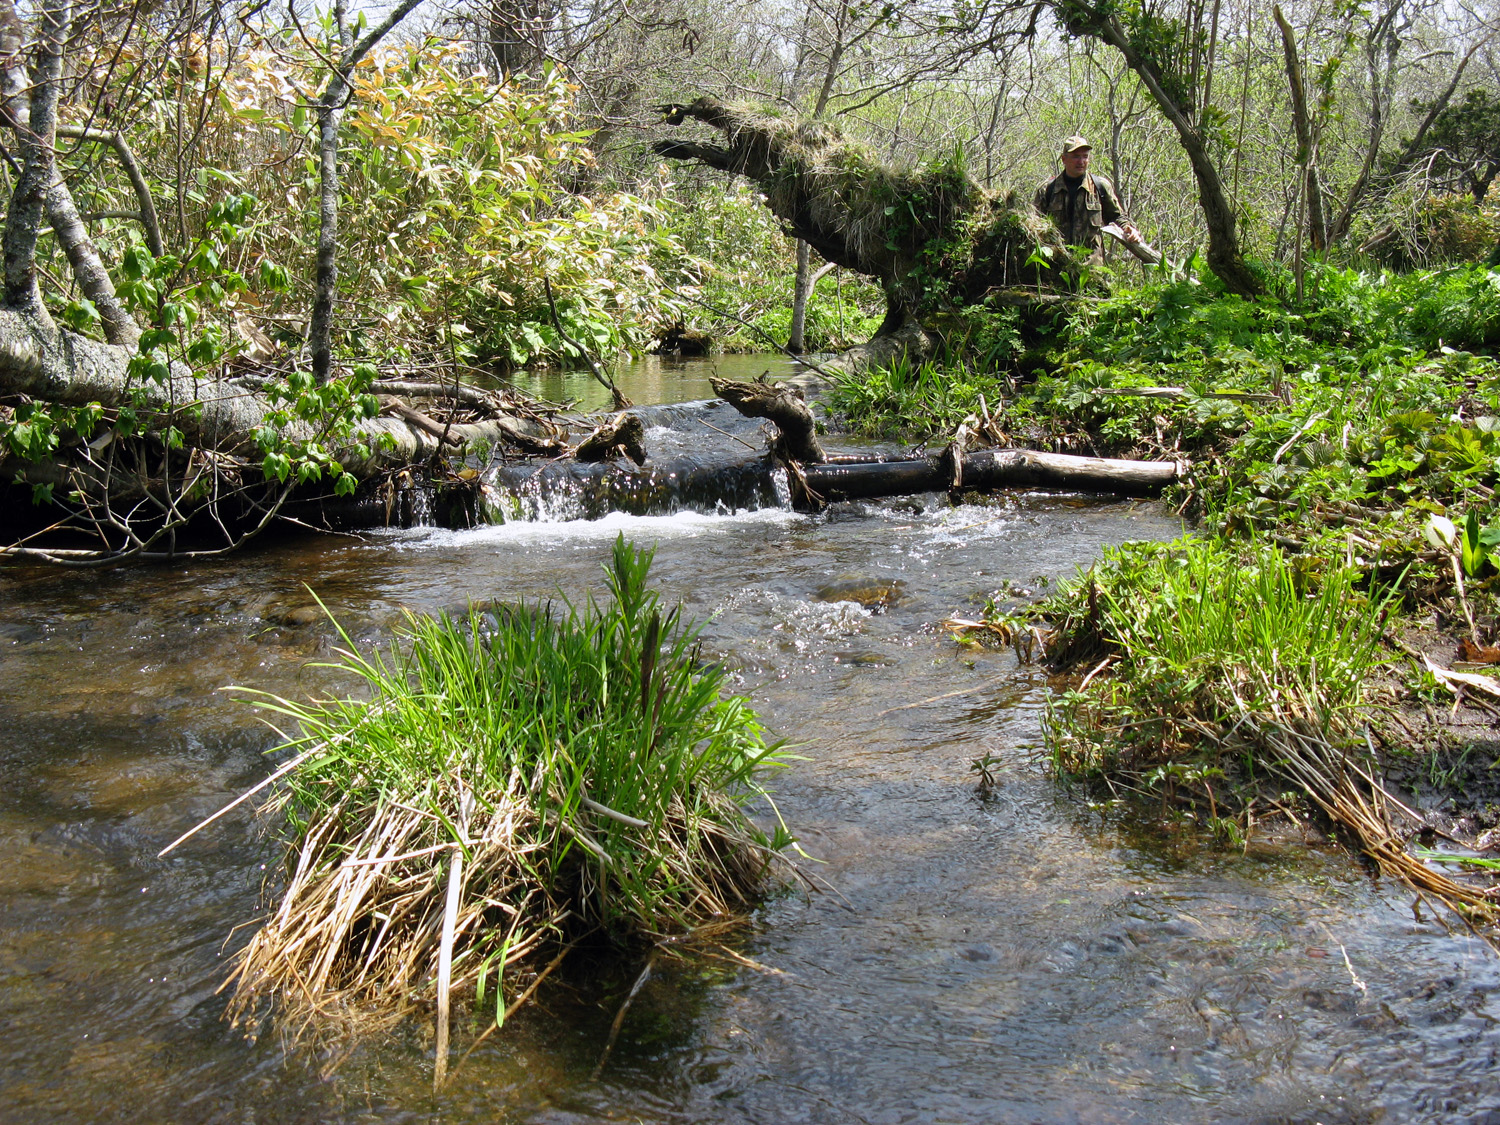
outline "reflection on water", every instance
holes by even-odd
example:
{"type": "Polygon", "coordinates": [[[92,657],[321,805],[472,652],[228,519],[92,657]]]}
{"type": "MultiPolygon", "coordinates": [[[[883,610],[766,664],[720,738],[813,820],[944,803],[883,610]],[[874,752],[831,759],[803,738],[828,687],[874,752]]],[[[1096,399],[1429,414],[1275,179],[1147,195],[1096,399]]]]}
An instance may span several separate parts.
{"type": "MultiPolygon", "coordinates": [[[[715,398],[709,379],[714,376],[750,381],[768,373],[773,380],[783,378],[800,369],[788,358],[778,355],[724,355],[703,359],[648,355],[629,363],[620,363],[612,373],[617,386],[635,404],[684,402],[715,398]]],[[[583,411],[609,410],[613,402],[609,391],[586,370],[550,368],[515,372],[507,382],[527,394],[553,403],[577,402],[583,411]]]]}
{"type": "Polygon", "coordinates": [[[1008,654],[959,647],[932,623],[975,606],[1008,580],[1027,585],[1068,573],[1105,543],[1176,533],[1157,505],[1022,497],[956,507],[937,497],[841,507],[815,518],[781,510],[404,532],[276,545],[221,563],[90,576],[21,570],[0,571],[0,1027],[0,1119],[90,1121],[966,1122],[1479,1121],[1500,1108],[1497,962],[1475,939],[1445,934],[1339,854],[1290,844],[1220,852],[1189,831],[1170,836],[1054,787],[1036,758],[1046,680],[1008,654]],[[705,625],[704,644],[801,758],[774,782],[778,810],[799,833],[822,891],[774,897],[734,948],[765,973],[720,958],[667,964],[636,999],[602,1079],[590,1078],[632,972],[581,968],[473,1054],[438,1100],[430,1094],[431,1032],[415,1023],[390,1042],[362,1048],[327,1077],[328,1052],[285,1051],[274,1032],[250,1043],[218,1020],[230,929],[255,915],[275,846],[237,813],[161,861],[160,847],[265,774],[272,734],[219,687],[238,682],[297,697],[326,690],[333,629],[310,610],[312,586],[361,644],[384,638],[406,610],[426,612],[483,599],[595,593],[615,534],[658,545],[655,580],[705,625]],[[1002,761],[1000,788],[988,802],[977,799],[968,763],[988,752],[1002,761]],[[837,594],[899,590],[876,605],[837,594]]]}

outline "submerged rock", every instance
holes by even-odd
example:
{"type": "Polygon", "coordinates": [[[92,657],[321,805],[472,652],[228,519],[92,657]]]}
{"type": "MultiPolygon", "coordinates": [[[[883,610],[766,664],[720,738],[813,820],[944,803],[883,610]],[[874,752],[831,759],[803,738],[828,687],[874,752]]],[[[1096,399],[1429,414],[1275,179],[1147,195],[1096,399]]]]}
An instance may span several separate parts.
{"type": "Polygon", "coordinates": [[[838,581],[822,588],[816,593],[816,599],[825,602],[853,602],[873,611],[884,610],[905,600],[905,581],[862,576],[838,581]]]}

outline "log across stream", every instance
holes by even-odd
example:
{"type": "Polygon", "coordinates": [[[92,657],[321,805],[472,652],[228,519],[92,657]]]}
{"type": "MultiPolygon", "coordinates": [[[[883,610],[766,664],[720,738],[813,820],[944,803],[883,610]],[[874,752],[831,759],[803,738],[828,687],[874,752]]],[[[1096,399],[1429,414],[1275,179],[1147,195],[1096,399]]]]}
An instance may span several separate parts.
{"type": "Polygon", "coordinates": [[[598,463],[567,461],[507,463],[490,467],[471,491],[451,494],[434,508],[437,524],[464,526],[515,519],[597,519],[611,512],[650,516],[684,510],[712,511],[788,507],[807,512],[828,503],[935,492],[987,491],[1010,488],[1137,497],[1153,497],[1177,479],[1178,467],[1171,462],[1145,462],[1063,455],[1029,450],[979,450],[962,455],[957,473],[950,453],[911,457],[890,449],[833,452],[822,463],[802,464],[790,472],[768,447],[759,421],[736,414],[719,400],[636,410],[646,429],[649,458],[642,467],[622,460],[598,463]]]}

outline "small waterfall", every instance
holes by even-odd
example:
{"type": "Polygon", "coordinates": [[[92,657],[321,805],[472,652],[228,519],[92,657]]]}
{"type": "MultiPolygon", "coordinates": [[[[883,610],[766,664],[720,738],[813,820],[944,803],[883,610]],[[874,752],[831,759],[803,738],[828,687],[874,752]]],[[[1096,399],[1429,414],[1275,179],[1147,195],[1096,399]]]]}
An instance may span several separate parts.
{"type": "Polygon", "coordinates": [[[743,417],[721,400],[632,408],[646,426],[649,460],[640,468],[628,462],[592,464],[568,461],[493,464],[482,475],[474,514],[479,522],[557,522],[598,519],[614,511],[637,515],[668,515],[684,511],[719,513],[791,506],[785,475],[768,455],[760,421],[743,417]]]}
{"type": "Polygon", "coordinates": [[[778,464],[771,469],[770,482],[776,498],[777,506],[789,510],[792,506],[792,499],[788,471],[782,466],[778,464]]]}
{"type": "Polygon", "coordinates": [[[419,485],[411,488],[404,494],[408,510],[406,516],[406,526],[414,527],[427,526],[436,526],[439,522],[436,517],[436,510],[434,502],[434,489],[419,485]]]}
{"type": "Polygon", "coordinates": [[[600,518],[614,511],[638,515],[668,515],[683,511],[720,512],[791,506],[784,479],[779,486],[775,482],[776,467],[768,454],[733,461],[681,457],[641,468],[627,465],[568,462],[494,466],[486,471],[480,491],[480,516],[484,522],[553,522],[600,518]]]}

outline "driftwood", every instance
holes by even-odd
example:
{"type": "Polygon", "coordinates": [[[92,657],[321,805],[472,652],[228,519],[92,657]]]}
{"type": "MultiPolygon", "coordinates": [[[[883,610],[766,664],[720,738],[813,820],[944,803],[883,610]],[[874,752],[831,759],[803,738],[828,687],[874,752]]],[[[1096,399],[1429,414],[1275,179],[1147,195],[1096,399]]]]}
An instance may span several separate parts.
{"type": "Polygon", "coordinates": [[[780,459],[807,464],[819,463],[826,460],[826,455],[816,436],[814,419],[800,391],[767,382],[743,382],[714,377],[709,381],[715,392],[745,416],[769,419],[776,425],[779,434],[773,443],[773,451],[780,459]]]}
{"type": "Polygon", "coordinates": [[[595,463],[611,459],[622,455],[628,457],[638,466],[643,465],[648,456],[644,445],[644,424],[639,417],[631,413],[620,413],[597,428],[582,440],[572,453],[576,460],[587,463],[595,463]]]}

